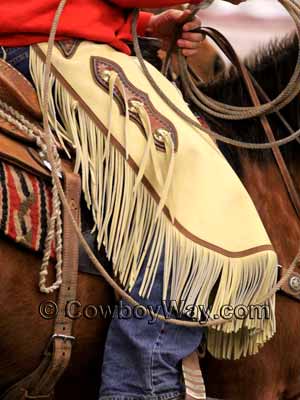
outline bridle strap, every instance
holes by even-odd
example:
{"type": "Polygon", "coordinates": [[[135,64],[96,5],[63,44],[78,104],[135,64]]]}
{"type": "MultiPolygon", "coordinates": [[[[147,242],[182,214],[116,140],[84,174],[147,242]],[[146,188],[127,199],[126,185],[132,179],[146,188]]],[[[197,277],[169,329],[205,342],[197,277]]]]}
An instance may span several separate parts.
{"type": "MultiPolygon", "coordinates": [[[[268,101],[268,97],[264,91],[251,75],[250,73],[243,63],[242,63],[229,42],[223,35],[216,30],[211,28],[203,28],[202,30],[222,49],[224,53],[230,60],[240,73],[243,79],[253,104],[256,106],[260,105],[259,94],[264,100],[268,101]],[[257,93],[258,90],[259,96],[257,93]]],[[[300,199],[299,194],[296,188],[285,161],[282,155],[279,147],[272,147],[272,151],[283,180],[291,202],[299,219],[300,219],[300,199]]],[[[298,272],[294,271],[287,281],[282,285],[281,290],[284,294],[297,300],[298,302],[300,299],[300,275],[298,272]]],[[[261,115],[260,120],[266,135],[269,141],[275,141],[275,137],[267,117],[261,115]]],[[[284,271],[286,272],[287,268],[283,267],[279,270],[279,278],[281,279],[284,271]]],[[[281,115],[280,116],[287,128],[290,128],[288,124],[281,115]]]]}
{"type": "MultiPolygon", "coordinates": [[[[226,38],[219,32],[215,29],[211,28],[202,28],[200,31],[210,37],[222,50],[239,72],[245,84],[251,100],[255,106],[261,105],[257,92],[254,86],[252,78],[247,68],[240,60],[234,49],[226,38]]],[[[291,201],[292,204],[299,219],[300,219],[300,199],[299,195],[284,159],[278,146],[272,147],[272,151],[291,201]]],[[[259,118],[269,142],[275,141],[275,137],[267,117],[264,115],[259,118]]],[[[256,87],[259,87],[258,83],[256,81],[256,87]]]]}
{"type": "MultiPolygon", "coordinates": [[[[260,98],[264,101],[270,102],[270,100],[264,91],[253,77],[244,64],[240,60],[234,49],[226,38],[219,32],[216,29],[205,27],[198,30],[201,33],[210,37],[225,54],[239,72],[243,80],[252,102],[257,109],[261,105],[260,98]]],[[[292,205],[299,219],[300,219],[300,197],[282,154],[275,138],[267,116],[263,114],[259,117],[263,128],[269,142],[274,144],[271,148],[292,205]]],[[[189,93],[197,99],[192,98],[193,103],[201,98],[201,93],[197,88],[195,82],[192,92],[188,85],[195,81],[195,77],[190,72],[186,60],[177,48],[178,63],[180,67],[180,72],[182,89],[189,101],[189,93]]],[[[300,274],[294,271],[292,274],[287,273],[290,269],[283,266],[279,274],[281,280],[284,275],[282,272],[285,271],[287,279],[282,283],[281,290],[286,295],[300,301],[300,274]]],[[[292,132],[291,128],[282,115],[279,110],[274,110],[289,132],[292,132]]],[[[167,53],[170,58],[175,51],[175,47],[167,53]]],[[[170,61],[166,60],[164,65],[170,65],[170,61]]],[[[168,70],[166,68],[163,73],[168,74],[168,70]]],[[[240,145],[236,143],[237,147],[245,147],[240,145]]],[[[223,105],[225,110],[228,105],[223,105]]]]}

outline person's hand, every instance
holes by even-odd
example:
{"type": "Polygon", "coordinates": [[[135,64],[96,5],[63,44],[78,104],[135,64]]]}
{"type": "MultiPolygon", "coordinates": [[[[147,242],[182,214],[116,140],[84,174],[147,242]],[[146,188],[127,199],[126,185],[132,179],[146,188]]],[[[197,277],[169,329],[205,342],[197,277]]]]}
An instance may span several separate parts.
{"type": "MultiPolygon", "coordinates": [[[[157,15],[153,15],[147,28],[147,34],[161,39],[163,43],[163,48],[168,48],[169,44],[173,37],[176,27],[186,21],[191,12],[190,10],[181,11],[179,10],[171,9],[157,15]]],[[[182,50],[183,55],[188,56],[196,54],[200,44],[204,38],[202,34],[190,31],[201,27],[201,21],[199,16],[195,16],[192,21],[188,22],[183,25],[183,32],[181,38],[177,42],[177,44],[182,50]]]]}

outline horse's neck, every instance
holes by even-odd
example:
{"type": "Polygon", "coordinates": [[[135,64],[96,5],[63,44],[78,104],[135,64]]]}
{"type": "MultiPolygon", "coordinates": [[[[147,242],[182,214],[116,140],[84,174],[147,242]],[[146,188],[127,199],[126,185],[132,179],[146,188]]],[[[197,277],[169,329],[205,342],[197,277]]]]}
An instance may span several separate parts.
{"type": "MultiPolygon", "coordinates": [[[[239,175],[254,202],[271,239],[279,258],[279,262],[284,265],[289,265],[298,250],[300,237],[300,222],[288,193],[278,166],[273,156],[271,151],[264,151],[261,153],[250,151],[231,149],[233,157],[239,165],[239,175]]],[[[300,161],[297,155],[300,150],[300,145],[295,142],[281,149],[295,186],[300,196],[300,161]]],[[[300,106],[300,97],[285,109],[285,115],[294,130],[300,128],[296,111],[300,106]]],[[[283,137],[290,133],[282,125],[277,118],[272,118],[272,124],[276,138],[283,137]]],[[[261,131],[262,135],[256,136],[264,141],[267,140],[260,125],[255,124],[255,127],[261,131]]]]}
{"type": "MultiPolygon", "coordinates": [[[[261,153],[236,149],[225,145],[221,145],[222,150],[240,176],[255,204],[278,254],[280,263],[288,265],[297,251],[300,238],[300,224],[271,151],[265,151],[261,153]]],[[[293,72],[297,51],[296,41],[288,41],[277,44],[278,48],[271,48],[262,55],[251,69],[252,74],[271,98],[275,98],[285,87],[293,72]]],[[[259,120],[242,122],[212,121],[211,127],[226,135],[245,141],[267,141],[259,120]]],[[[208,94],[220,101],[243,106],[249,105],[249,101],[238,79],[233,77],[229,80],[217,83],[208,88],[208,94]]],[[[300,150],[300,145],[295,142],[282,149],[287,165],[300,195],[300,162],[297,155],[300,150]]],[[[281,111],[293,130],[300,129],[300,95],[281,111]]],[[[290,134],[276,116],[271,116],[270,121],[276,137],[281,138],[290,134]]]]}
{"type": "MultiPolygon", "coordinates": [[[[298,250],[300,235],[300,222],[295,212],[284,184],[278,167],[273,157],[261,157],[261,161],[255,161],[254,157],[241,156],[240,160],[243,165],[243,179],[247,188],[252,196],[255,202],[280,258],[280,262],[286,265],[291,262],[293,256],[298,250]]],[[[285,58],[281,54],[280,59],[274,59],[274,64],[269,63],[269,67],[263,71],[259,68],[253,71],[253,73],[269,95],[270,98],[275,98],[285,87],[292,74],[295,62],[296,45],[285,48],[285,58]],[[266,75],[274,78],[265,79],[266,75]]],[[[300,163],[297,155],[300,150],[300,146],[296,141],[281,149],[283,153],[286,163],[300,197],[300,163]]],[[[298,96],[281,112],[294,131],[300,128],[300,97],[298,96]]],[[[270,119],[276,137],[281,138],[290,134],[276,116],[270,119]]]]}
{"type": "MultiPolygon", "coordinates": [[[[243,152],[240,157],[243,173],[241,178],[253,201],[258,211],[277,253],[279,257],[279,263],[286,266],[289,265],[298,249],[300,237],[300,227],[299,220],[296,214],[287,192],[278,168],[275,162],[271,158],[266,161],[256,159],[243,152]]],[[[292,168],[293,178],[296,177],[295,183],[300,194],[300,165],[299,168],[292,168]]]]}

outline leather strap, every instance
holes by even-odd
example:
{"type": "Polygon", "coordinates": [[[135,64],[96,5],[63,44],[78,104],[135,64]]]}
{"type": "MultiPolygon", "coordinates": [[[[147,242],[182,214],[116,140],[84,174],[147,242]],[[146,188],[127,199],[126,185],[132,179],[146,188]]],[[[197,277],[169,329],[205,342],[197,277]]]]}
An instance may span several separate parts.
{"type": "Polygon", "coordinates": [[[4,60],[0,58],[0,98],[11,105],[15,109],[26,114],[30,115],[34,118],[38,120],[42,120],[42,114],[39,103],[38,98],[36,91],[29,81],[17,70],[11,65],[4,60]]]}
{"type": "MultiPolygon", "coordinates": [[[[212,28],[204,27],[197,30],[199,32],[210,37],[220,48],[238,70],[243,78],[252,101],[255,107],[259,108],[261,104],[253,84],[251,76],[246,67],[240,62],[239,58],[231,45],[225,37],[219,32],[212,28]]],[[[300,217],[300,198],[291,176],[278,146],[272,146],[273,153],[281,174],[292,204],[299,219],[300,217]]],[[[269,142],[274,142],[275,140],[272,130],[266,116],[262,115],[260,118],[262,124],[269,142]]],[[[182,83],[184,93],[189,93],[189,83],[184,81],[183,78],[182,83]]],[[[196,88],[193,93],[194,97],[201,99],[201,91],[196,88]]],[[[171,52],[169,51],[166,58],[170,58],[171,52]]],[[[185,63],[182,59],[178,63],[185,63]]],[[[174,51],[174,50],[171,45],[171,50],[174,51]]]]}
{"type": "MultiPolygon", "coordinates": [[[[50,171],[45,165],[42,160],[39,154],[37,149],[25,145],[11,136],[7,135],[0,130],[0,159],[19,168],[28,172],[33,175],[46,180],[50,181],[51,175],[50,171]]],[[[73,163],[66,159],[62,159],[61,162],[63,171],[71,173],[73,170],[73,163]]]]}
{"type": "MultiPolygon", "coordinates": [[[[28,399],[43,400],[45,399],[50,400],[54,399],[54,390],[55,386],[68,365],[71,356],[72,344],[75,338],[72,336],[73,320],[65,315],[65,307],[67,302],[76,298],[78,270],[79,242],[67,212],[64,210],[63,233],[64,244],[63,261],[63,282],[59,292],[58,303],[58,313],[54,325],[54,333],[51,337],[40,365],[32,373],[10,388],[4,394],[0,399],[3,400],[23,400],[28,399]]],[[[80,217],[80,207],[81,181],[79,175],[72,173],[65,172],[64,177],[65,193],[77,223],[79,223],[80,217]]]]}
{"type": "MultiPolygon", "coordinates": [[[[0,100],[1,100],[8,104],[21,114],[25,116],[29,121],[35,124],[42,119],[42,115],[36,91],[30,82],[17,70],[11,65],[2,59],[0,59],[0,100]]],[[[30,146],[35,146],[34,140],[30,138],[26,134],[4,119],[0,117],[0,128],[4,130],[20,141],[30,146]]]]}
{"type": "Polygon", "coordinates": [[[195,351],[192,353],[182,361],[182,367],[184,380],[186,389],[185,400],[206,400],[206,393],[205,386],[200,366],[200,362],[198,353],[199,352],[195,351]]]}
{"type": "MultiPolygon", "coordinates": [[[[206,34],[215,41],[215,42],[224,52],[224,53],[230,60],[240,73],[243,79],[252,101],[255,106],[261,105],[260,101],[255,88],[250,74],[244,64],[240,62],[240,60],[232,46],[222,34],[213,28],[201,28],[201,32],[206,34]]],[[[297,214],[298,218],[300,218],[300,198],[291,176],[282,155],[279,146],[275,147],[272,147],[272,151],[280,171],[292,204],[297,214]]],[[[266,116],[261,116],[260,119],[267,137],[270,142],[276,140],[269,122],[266,116]]]]}
{"type": "MultiPolygon", "coordinates": [[[[68,365],[71,355],[73,341],[76,338],[72,336],[73,321],[65,313],[65,308],[67,303],[76,298],[78,272],[79,242],[67,212],[64,210],[63,231],[63,241],[64,245],[63,258],[63,282],[59,292],[58,309],[59,311],[55,323],[54,333],[51,339],[53,346],[53,350],[51,362],[47,370],[37,385],[32,391],[32,395],[48,394],[54,390],[56,384],[68,365]]],[[[80,177],[72,173],[64,173],[65,191],[67,199],[77,223],[79,223],[80,215],[80,206],[81,184],[80,177]]]]}

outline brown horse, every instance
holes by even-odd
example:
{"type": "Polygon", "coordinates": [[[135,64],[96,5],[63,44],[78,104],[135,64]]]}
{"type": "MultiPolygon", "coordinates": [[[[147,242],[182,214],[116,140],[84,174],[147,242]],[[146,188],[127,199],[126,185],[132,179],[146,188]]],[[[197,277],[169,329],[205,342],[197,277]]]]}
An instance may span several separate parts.
{"type": "MultiPolygon", "coordinates": [[[[38,269],[41,261],[40,257],[25,251],[2,237],[0,241],[0,280],[2,289],[0,293],[0,393],[35,369],[39,364],[42,353],[52,333],[52,322],[41,317],[39,310],[39,303],[55,299],[56,295],[48,296],[39,293],[37,289],[38,269]]],[[[300,321],[299,305],[294,301],[278,294],[277,299],[277,313],[278,331],[273,340],[268,343],[257,356],[236,362],[223,362],[207,358],[204,365],[207,379],[208,393],[215,397],[234,399],[274,400],[278,399],[295,400],[300,392],[299,384],[300,362],[297,356],[299,346],[297,340],[300,321]]],[[[287,264],[295,253],[300,234],[297,218],[287,196],[280,176],[270,154],[256,155],[222,147],[227,157],[233,162],[254,200],[280,256],[280,263],[287,264]]],[[[101,355],[104,343],[108,320],[80,318],[74,323],[74,334],[77,338],[69,368],[62,378],[56,390],[56,399],[96,399],[100,380],[101,355]]],[[[257,79],[266,83],[265,89],[272,97],[274,89],[271,82],[266,79],[272,76],[278,85],[277,91],[286,83],[295,58],[296,46],[294,41],[281,44],[257,61],[252,70],[257,79]]],[[[111,304],[113,300],[112,293],[101,278],[85,274],[79,274],[78,298],[83,305],[94,304],[111,304]]],[[[248,101],[242,97],[243,91],[236,77],[232,75],[230,79],[209,87],[207,91],[219,99],[236,103],[248,101]]],[[[259,123],[245,122],[232,126],[222,121],[223,132],[236,136],[233,132],[240,131],[244,141],[248,139],[247,134],[255,140],[261,131],[259,123]]],[[[296,151],[297,143],[286,148],[287,162],[300,188],[296,151]]],[[[298,99],[285,109],[286,117],[294,128],[299,127],[298,117],[300,104],[298,99]]],[[[278,134],[283,135],[282,129],[278,134]]]]}
{"type": "MultiPolygon", "coordinates": [[[[300,399],[300,343],[299,339],[300,319],[300,304],[278,292],[276,308],[277,332],[271,341],[267,343],[257,355],[237,361],[218,361],[208,355],[203,363],[208,393],[212,397],[234,400],[293,400],[300,399]]],[[[279,263],[286,266],[290,263],[297,251],[300,239],[300,229],[299,220],[291,203],[273,156],[271,150],[261,152],[250,150],[243,150],[222,144],[220,147],[248,190],[259,212],[279,257],[279,263]]],[[[248,62],[249,69],[268,95],[273,98],[283,90],[292,74],[296,62],[298,49],[297,40],[293,37],[271,45],[248,62]]],[[[252,105],[236,72],[232,70],[228,76],[208,86],[206,92],[219,101],[237,105],[252,105]]],[[[266,140],[259,120],[238,122],[216,121],[206,115],[211,127],[223,134],[240,140],[258,142],[266,140]]],[[[284,157],[300,194],[300,173],[299,142],[293,142],[282,149],[284,157]]],[[[282,111],[284,116],[294,130],[300,129],[300,100],[299,96],[282,111]]],[[[281,138],[289,134],[276,116],[271,116],[270,121],[276,137],[281,138]]]]}
{"type": "MultiPolygon", "coordinates": [[[[39,266],[41,262],[40,257],[17,247],[12,243],[1,237],[0,242],[0,279],[1,283],[0,300],[0,330],[1,334],[0,345],[1,354],[0,369],[0,396],[7,388],[32,372],[40,363],[42,354],[53,331],[53,321],[43,318],[39,311],[39,305],[44,302],[56,299],[57,295],[45,295],[40,293],[37,287],[39,266]]],[[[76,340],[73,349],[70,366],[57,387],[55,400],[72,399],[97,399],[97,391],[100,383],[101,359],[109,319],[95,318],[89,319],[84,317],[74,321],[74,333],[76,340]]],[[[113,296],[109,288],[101,278],[80,272],[77,298],[81,303],[83,307],[88,305],[113,304],[113,296]]],[[[49,278],[53,279],[51,272],[49,278]]]]}

